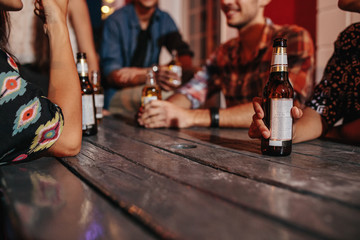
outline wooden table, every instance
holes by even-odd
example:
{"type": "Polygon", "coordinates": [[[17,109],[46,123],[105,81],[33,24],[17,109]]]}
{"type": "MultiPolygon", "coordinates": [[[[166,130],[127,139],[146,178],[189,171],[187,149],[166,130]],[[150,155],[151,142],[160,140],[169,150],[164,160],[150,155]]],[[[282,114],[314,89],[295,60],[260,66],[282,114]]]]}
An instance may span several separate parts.
{"type": "Polygon", "coordinates": [[[249,139],[245,129],[217,129],[197,128],[180,130],[168,129],[149,130],[138,127],[131,122],[113,118],[107,118],[100,124],[98,135],[84,138],[81,152],[78,156],[64,159],[44,158],[31,162],[1,167],[2,209],[2,225],[6,227],[7,235],[19,238],[44,239],[157,239],[161,238],[178,239],[360,239],[360,147],[319,140],[293,145],[293,153],[287,157],[270,157],[261,155],[259,141],[249,139]]]}

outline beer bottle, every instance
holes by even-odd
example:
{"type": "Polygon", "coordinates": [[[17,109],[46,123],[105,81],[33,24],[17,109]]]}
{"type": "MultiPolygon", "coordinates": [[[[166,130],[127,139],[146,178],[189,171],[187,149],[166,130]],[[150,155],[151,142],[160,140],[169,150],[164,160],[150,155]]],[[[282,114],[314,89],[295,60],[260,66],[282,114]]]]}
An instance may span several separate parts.
{"type": "Polygon", "coordinates": [[[93,135],[97,133],[97,125],[95,115],[94,92],[92,85],[90,83],[88,73],[88,67],[86,59],[86,54],[80,51],[77,55],[77,69],[79,76],[81,85],[82,95],[82,131],[85,136],[93,135]]]}
{"type": "Polygon", "coordinates": [[[97,122],[99,123],[103,117],[103,112],[102,114],[104,103],[104,93],[103,89],[101,85],[101,81],[100,80],[98,71],[92,71],[91,75],[92,85],[93,86],[95,103],[96,115],[97,122]]]}
{"type": "Polygon", "coordinates": [[[156,84],[156,80],[155,80],[153,71],[151,70],[150,69],[147,73],[147,76],[146,83],[143,89],[142,94],[141,102],[143,107],[148,103],[153,100],[161,100],[161,91],[160,87],[156,84]]]}
{"type": "Polygon", "coordinates": [[[172,59],[169,64],[168,66],[169,70],[177,74],[178,77],[176,78],[170,78],[169,81],[169,85],[173,87],[177,87],[181,85],[182,81],[182,68],[180,63],[178,59],[177,52],[176,50],[172,50],[171,55],[172,55],[172,59]]]}
{"type": "Polygon", "coordinates": [[[292,122],[291,109],[293,106],[293,102],[294,92],[291,83],[289,82],[288,75],[287,46],[286,39],[279,38],[274,40],[273,46],[273,50],[269,81],[267,83],[263,92],[263,98],[264,120],[265,124],[269,129],[271,134],[269,139],[262,138],[261,143],[261,150],[263,154],[277,156],[285,156],[290,154],[292,149],[292,122]]]}

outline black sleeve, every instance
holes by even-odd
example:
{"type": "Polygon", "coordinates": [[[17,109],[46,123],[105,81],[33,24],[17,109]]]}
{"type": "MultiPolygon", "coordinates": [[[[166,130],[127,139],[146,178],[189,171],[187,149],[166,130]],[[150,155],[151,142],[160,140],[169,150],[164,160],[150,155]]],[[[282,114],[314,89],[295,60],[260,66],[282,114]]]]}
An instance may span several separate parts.
{"type": "Polygon", "coordinates": [[[159,39],[159,45],[161,46],[165,46],[168,50],[170,52],[175,49],[176,50],[177,50],[179,56],[186,55],[193,57],[194,54],[193,53],[190,48],[188,44],[182,40],[182,38],[181,34],[177,31],[173,32],[172,32],[165,35],[159,39]]]}

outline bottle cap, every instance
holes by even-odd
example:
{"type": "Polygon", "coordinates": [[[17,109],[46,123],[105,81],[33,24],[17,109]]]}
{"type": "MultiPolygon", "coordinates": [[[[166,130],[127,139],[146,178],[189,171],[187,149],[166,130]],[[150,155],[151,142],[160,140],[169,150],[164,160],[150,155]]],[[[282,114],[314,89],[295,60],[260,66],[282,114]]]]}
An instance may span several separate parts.
{"type": "Polygon", "coordinates": [[[273,47],[287,47],[287,40],[283,38],[278,38],[276,39],[275,39],[273,43],[273,47]]]}
{"type": "Polygon", "coordinates": [[[86,59],[86,53],[84,52],[78,52],[77,55],[77,59],[86,59]]]}

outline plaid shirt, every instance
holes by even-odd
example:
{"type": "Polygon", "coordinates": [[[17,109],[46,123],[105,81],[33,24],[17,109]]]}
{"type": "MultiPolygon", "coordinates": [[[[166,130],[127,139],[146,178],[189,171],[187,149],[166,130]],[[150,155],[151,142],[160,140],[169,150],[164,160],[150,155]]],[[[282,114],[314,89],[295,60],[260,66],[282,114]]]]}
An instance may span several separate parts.
{"type": "Polygon", "coordinates": [[[198,72],[191,81],[176,91],[184,95],[192,102],[192,108],[199,108],[212,93],[221,90],[225,97],[227,107],[252,101],[253,97],[262,96],[262,92],[265,85],[269,78],[269,73],[272,55],[272,45],[275,38],[282,37],[287,39],[287,49],[289,72],[289,78],[295,91],[295,97],[303,104],[311,96],[314,85],[313,75],[314,55],[314,49],[313,42],[309,33],[303,28],[293,25],[282,26],[273,24],[270,19],[267,19],[263,32],[262,37],[253,53],[251,59],[243,59],[241,52],[241,41],[240,37],[234,38],[223,44],[212,54],[203,70],[198,72]]]}

